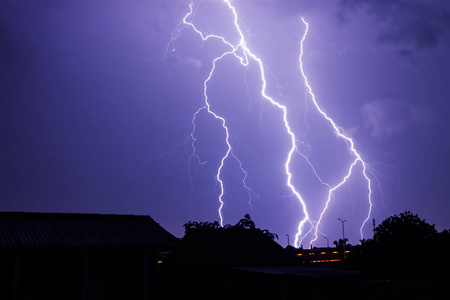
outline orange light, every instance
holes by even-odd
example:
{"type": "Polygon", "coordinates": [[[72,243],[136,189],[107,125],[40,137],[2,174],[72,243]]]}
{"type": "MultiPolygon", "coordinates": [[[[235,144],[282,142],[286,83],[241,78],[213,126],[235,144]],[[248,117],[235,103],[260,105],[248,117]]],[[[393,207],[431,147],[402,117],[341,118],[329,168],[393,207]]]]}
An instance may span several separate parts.
{"type": "Polygon", "coordinates": [[[312,263],[316,263],[331,262],[339,262],[342,260],[340,259],[333,259],[331,260],[318,260],[312,261],[312,263]]]}
{"type": "Polygon", "coordinates": [[[326,254],[326,252],[322,252],[319,254],[326,254]]]}
{"type": "Polygon", "coordinates": [[[158,263],[156,264],[160,264],[164,261],[160,260],[156,262],[158,263]]]}
{"type": "Polygon", "coordinates": [[[334,251],[331,253],[335,254],[338,254],[338,251],[334,251]]]}
{"type": "Polygon", "coordinates": [[[345,253],[350,253],[350,251],[348,250],[346,250],[345,253]]]}
{"type": "Polygon", "coordinates": [[[297,256],[302,256],[303,254],[302,253],[298,253],[297,256]]]}

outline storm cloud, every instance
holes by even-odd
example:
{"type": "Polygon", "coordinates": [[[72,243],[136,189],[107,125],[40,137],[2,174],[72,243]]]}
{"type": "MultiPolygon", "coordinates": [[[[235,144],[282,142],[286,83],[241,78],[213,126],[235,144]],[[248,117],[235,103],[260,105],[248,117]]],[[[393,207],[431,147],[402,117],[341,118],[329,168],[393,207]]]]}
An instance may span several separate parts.
{"type": "Polygon", "coordinates": [[[339,16],[342,21],[351,21],[353,13],[363,13],[368,15],[373,18],[374,27],[378,28],[379,32],[376,42],[380,44],[385,44],[394,46],[399,48],[401,54],[408,54],[415,51],[423,51],[434,48],[443,42],[449,43],[450,15],[450,7],[448,2],[440,1],[433,1],[433,3],[416,0],[412,1],[396,0],[340,0],[340,7],[339,16]]]}

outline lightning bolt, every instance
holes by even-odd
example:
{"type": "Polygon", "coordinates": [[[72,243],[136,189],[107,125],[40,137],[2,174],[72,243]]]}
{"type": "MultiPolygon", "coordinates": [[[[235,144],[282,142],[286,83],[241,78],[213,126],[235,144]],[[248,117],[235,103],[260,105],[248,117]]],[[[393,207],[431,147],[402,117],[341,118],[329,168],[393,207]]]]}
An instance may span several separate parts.
{"type": "MultiPolygon", "coordinates": [[[[299,68],[309,95],[317,111],[327,120],[334,130],[337,135],[346,142],[348,148],[354,159],[350,166],[346,175],[338,184],[333,187],[330,186],[327,199],[324,208],[321,213],[318,221],[315,226],[314,239],[311,240],[311,244],[318,239],[318,229],[321,221],[332,199],[333,193],[349,179],[356,164],[361,164],[363,169],[362,174],[367,183],[368,193],[368,199],[369,207],[367,216],[360,228],[360,236],[363,240],[363,229],[370,217],[373,205],[372,196],[371,181],[368,175],[369,165],[362,159],[360,154],[357,151],[355,147],[355,142],[351,138],[344,134],[344,130],[337,125],[321,108],[317,101],[304,70],[303,65],[304,42],[307,36],[309,28],[309,24],[302,18],[302,21],[306,28],[300,43],[299,68]]],[[[297,237],[301,236],[302,232],[298,231],[297,237]]]]}
{"type": "Polygon", "coordinates": [[[360,229],[361,238],[363,238],[363,228],[370,218],[372,207],[372,198],[371,181],[368,175],[370,171],[369,166],[357,151],[353,140],[344,134],[344,130],[337,125],[321,108],[317,101],[306,75],[303,66],[304,43],[308,33],[309,25],[302,17],[301,21],[306,28],[300,42],[299,69],[310,99],[316,109],[330,125],[338,137],[344,141],[353,159],[346,174],[338,184],[332,186],[321,179],[309,159],[297,147],[298,140],[288,121],[288,108],[267,94],[266,68],[260,58],[253,53],[247,45],[244,35],[240,27],[236,10],[229,0],[222,0],[232,14],[234,29],[240,38],[234,45],[222,36],[213,34],[204,34],[192,22],[195,10],[193,2],[189,6],[189,11],[184,17],[172,35],[172,39],[167,48],[166,55],[169,51],[170,46],[174,46],[175,41],[180,35],[183,29],[190,28],[205,42],[211,39],[218,40],[229,49],[213,59],[211,68],[207,77],[203,83],[203,89],[204,105],[195,112],[192,119],[192,129],[190,136],[192,151],[188,164],[190,169],[191,161],[195,160],[199,163],[204,163],[197,154],[195,146],[196,140],[197,118],[200,113],[205,112],[219,121],[225,134],[226,152],[221,158],[215,177],[220,187],[220,192],[218,198],[219,206],[218,211],[221,227],[224,222],[223,212],[224,202],[223,197],[225,192],[222,174],[226,161],[231,158],[237,161],[240,169],[244,175],[243,186],[249,191],[250,205],[252,196],[258,196],[246,183],[247,175],[242,163],[234,153],[230,140],[230,135],[225,118],[213,111],[208,98],[208,84],[214,75],[218,63],[226,56],[232,56],[238,60],[243,67],[247,67],[250,60],[256,63],[259,69],[261,84],[260,94],[262,98],[278,109],[281,113],[285,131],[290,138],[290,147],[284,165],[284,169],[286,177],[286,184],[292,194],[299,201],[301,219],[298,224],[295,239],[295,247],[299,245],[310,232],[314,236],[311,242],[317,241],[320,224],[332,200],[335,191],[345,184],[353,174],[355,166],[359,164],[362,166],[362,175],[367,182],[369,210],[366,218],[363,222],[360,229]],[[306,161],[319,181],[328,188],[328,195],[323,209],[317,221],[311,218],[305,201],[294,185],[291,167],[292,160],[295,154],[302,156],[306,161]]]}
{"type": "MultiPolygon", "coordinates": [[[[213,60],[212,67],[203,85],[204,106],[201,107],[195,112],[191,123],[193,129],[190,134],[192,142],[191,144],[193,151],[189,159],[189,163],[194,157],[198,162],[202,162],[196,153],[195,142],[196,124],[197,116],[203,111],[205,111],[216,119],[220,121],[221,125],[225,132],[225,140],[227,148],[225,155],[221,159],[220,164],[215,177],[218,183],[219,183],[220,191],[218,198],[220,204],[218,210],[221,227],[224,223],[223,213],[222,212],[224,204],[223,197],[225,192],[224,187],[224,183],[221,176],[225,162],[231,156],[238,162],[240,170],[244,173],[244,177],[242,181],[244,188],[248,189],[249,197],[249,205],[251,206],[252,195],[254,196],[258,196],[246,183],[246,181],[248,174],[243,167],[242,163],[234,153],[230,141],[230,137],[229,130],[226,124],[226,120],[212,110],[210,105],[207,91],[209,82],[213,76],[217,63],[225,57],[225,56],[232,55],[238,59],[243,66],[248,66],[248,54],[246,50],[247,49],[242,32],[237,24],[238,20],[237,15],[234,9],[228,1],[224,1],[233,12],[235,18],[234,23],[238,31],[241,38],[239,43],[235,45],[227,41],[224,37],[212,34],[205,35],[190,21],[187,20],[194,15],[194,6],[192,2],[189,6],[190,10],[184,17],[179,26],[183,25],[192,28],[201,38],[204,42],[210,39],[217,39],[227,46],[230,50],[221,54],[213,60]],[[240,49],[244,49],[243,54],[239,55],[238,53],[240,49]]],[[[180,28],[178,28],[172,35],[172,44],[178,35],[179,37],[180,28]]]]}

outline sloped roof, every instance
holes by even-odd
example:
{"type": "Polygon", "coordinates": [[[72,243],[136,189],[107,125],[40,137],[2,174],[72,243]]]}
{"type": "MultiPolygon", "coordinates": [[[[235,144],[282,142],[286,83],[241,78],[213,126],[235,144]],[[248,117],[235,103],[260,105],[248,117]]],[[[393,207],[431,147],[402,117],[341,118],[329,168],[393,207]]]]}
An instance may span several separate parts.
{"type": "Polygon", "coordinates": [[[265,235],[258,229],[191,229],[185,236],[180,243],[178,249],[174,250],[173,254],[179,253],[183,256],[183,253],[192,253],[192,248],[205,248],[211,253],[220,261],[229,266],[235,267],[240,266],[263,266],[286,265],[291,265],[296,263],[293,257],[286,252],[280,245],[265,235]]]}
{"type": "Polygon", "coordinates": [[[92,247],[115,246],[123,247],[130,246],[150,246],[155,247],[175,245],[179,240],[163,228],[149,216],[123,215],[82,214],[72,213],[36,213],[14,212],[0,212],[0,247],[92,247]]]}

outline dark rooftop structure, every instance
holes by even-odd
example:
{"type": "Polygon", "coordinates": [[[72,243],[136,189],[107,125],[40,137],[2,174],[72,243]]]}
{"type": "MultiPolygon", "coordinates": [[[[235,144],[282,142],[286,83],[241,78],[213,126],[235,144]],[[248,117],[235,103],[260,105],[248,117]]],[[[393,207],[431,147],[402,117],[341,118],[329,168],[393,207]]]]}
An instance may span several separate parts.
{"type": "Polygon", "coordinates": [[[179,240],[163,228],[149,216],[88,214],[0,212],[0,286],[0,299],[150,299],[158,299],[161,292],[158,274],[158,265],[163,256],[172,249],[179,240]]]}
{"type": "Polygon", "coordinates": [[[322,285],[329,283],[337,278],[356,275],[356,272],[302,266],[297,259],[259,229],[236,229],[191,229],[184,237],[163,264],[165,291],[164,299],[174,299],[178,297],[200,299],[295,299],[300,289],[320,289],[322,285]]]}
{"type": "MultiPolygon", "coordinates": [[[[233,267],[252,266],[261,266],[290,265],[295,264],[296,260],[284,250],[281,246],[265,235],[258,229],[218,229],[214,230],[208,229],[195,229],[189,231],[180,243],[179,247],[174,250],[173,257],[179,256],[178,251],[183,251],[183,256],[188,255],[191,259],[200,255],[199,248],[202,248],[201,253],[206,253],[222,264],[233,267]],[[195,250],[191,250],[191,246],[196,245],[195,250]],[[188,254],[190,251],[194,252],[188,254]]],[[[184,263],[189,264],[186,260],[184,263]]]]}
{"type": "Polygon", "coordinates": [[[0,212],[0,247],[69,247],[104,247],[108,246],[121,247],[166,247],[177,244],[178,239],[164,229],[149,216],[85,214],[73,213],[35,213],[13,212],[0,212]]]}

